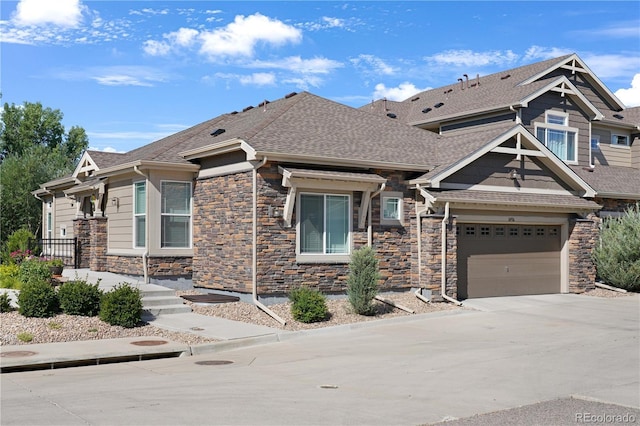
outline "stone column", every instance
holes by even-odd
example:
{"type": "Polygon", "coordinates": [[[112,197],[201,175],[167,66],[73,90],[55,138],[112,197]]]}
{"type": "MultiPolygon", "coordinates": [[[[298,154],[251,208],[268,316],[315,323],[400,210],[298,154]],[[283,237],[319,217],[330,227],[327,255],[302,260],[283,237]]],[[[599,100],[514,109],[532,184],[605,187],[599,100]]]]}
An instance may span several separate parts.
{"type": "Polygon", "coordinates": [[[596,268],[591,256],[592,252],[599,240],[599,228],[600,220],[596,215],[592,214],[586,219],[575,219],[570,221],[569,226],[569,291],[573,293],[581,293],[591,289],[595,288],[596,268]]]}
{"type": "Polygon", "coordinates": [[[90,257],[89,266],[91,271],[107,271],[107,257],[106,259],[108,237],[107,232],[107,218],[103,217],[94,217],[89,219],[90,231],[90,257]]]}
{"type": "Polygon", "coordinates": [[[90,227],[88,219],[82,218],[77,218],[73,220],[73,234],[77,239],[77,249],[75,255],[78,259],[74,259],[74,263],[78,265],[78,268],[89,268],[90,252],[91,243],[90,240],[90,227]]]}

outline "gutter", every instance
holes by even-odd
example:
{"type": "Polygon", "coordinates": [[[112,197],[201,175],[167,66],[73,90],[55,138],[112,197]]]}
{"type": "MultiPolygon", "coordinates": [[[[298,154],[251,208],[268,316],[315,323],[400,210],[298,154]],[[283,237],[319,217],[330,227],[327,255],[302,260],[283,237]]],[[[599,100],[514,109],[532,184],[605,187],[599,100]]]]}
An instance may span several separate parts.
{"type": "Polygon", "coordinates": [[[446,294],[446,253],[447,249],[446,232],[446,227],[448,223],[450,215],[450,205],[447,201],[445,205],[445,210],[444,217],[442,221],[441,234],[441,294],[442,298],[459,306],[463,303],[451,297],[446,294]]]}
{"type": "Polygon", "coordinates": [[[140,170],[138,165],[134,165],[133,169],[135,173],[139,174],[145,178],[145,213],[147,216],[145,219],[145,250],[142,256],[144,283],[147,284],[149,283],[148,269],[148,260],[150,239],[149,226],[148,214],[149,214],[149,176],[140,170]]]}
{"type": "MultiPolygon", "coordinates": [[[[422,259],[421,228],[421,221],[420,219],[422,214],[428,211],[428,207],[424,206],[426,207],[420,211],[418,205],[416,201],[415,207],[416,211],[417,239],[417,245],[418,267],[418,287],[414,294],[417,298],[426,303],[432,302],[421,294],[422,290],[422,269],[421,265],[422,259]]],[[[420,192],[420,186],[418,183],[415,188],[420,192]]]]}
{"type": "Polygon", "coordinates": [[[258,300],[257,287],[257,170],[266,164],[267,160],[267,156],[264,156],[261,161],[254,165],[252,174],[253,184],[253,192],[252,215],[253,220],[252,239],[252,296],[254,304],[277,321],[284,326],[287,322],[274,312],[268,308],[258,300]]]}

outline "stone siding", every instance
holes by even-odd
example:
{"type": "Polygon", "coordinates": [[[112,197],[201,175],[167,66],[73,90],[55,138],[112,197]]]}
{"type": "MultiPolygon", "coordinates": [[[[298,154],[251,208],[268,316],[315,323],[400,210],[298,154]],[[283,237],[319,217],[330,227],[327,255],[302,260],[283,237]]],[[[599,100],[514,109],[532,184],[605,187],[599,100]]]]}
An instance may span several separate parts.
{"type": "MultiPolygon", "coordinates": [[[[159,277],[191,277],[192,273],[192,257],[164,257],[148,257],[147,261],[148,269],[148,276],[152,278],[159,277]]],[[[107,267],[109,272],[127,275],[140,276],[144,276],[143,264],[141,256],[131,256],[107,255],[107,267]]]]}
{"type": "Polygon", "coordinates": [[[596,198],[594,201],[603,206],[602,211],[624,212],[626,209],[630,208],[640,201],[637,200],[625,199],[596,198]]]}
{"type": "Polygon", "coordinates": [[[90,270],[101,272],[107,271],[107,261],[106,257],[108,237],[107,222],[107,217],[94,217],[89,219],[90,237],[90,257],[89,264],[90,270]]]}
{"type": "MultiPolygon", "coordinates": [[[[252,289],[252,173],[247,172],[226,176],[198,180],[194,194],[194,246],[193,281],[195,286],[249,293],[252,289]]],[[[327,293],[344,293],[349,270],[348,263],[298,263],[296,259],[296,206],[292,220],[293,226],[286,228],[282,215],[288,189],[281,185],[282,177],[278,170],[278,164],[269,163],[258,170],[257,230],[257,278],[259,294],[285,294],[296,286],[308,285],[327,293]]],[[[395,172],[375,171],[389,179],[386,190],[404,192],[404,226],[381,226],[379,218],[380,200],[377,196],[372,201],[372,246],[377,252],[381,275],[381,291],[410,288],[417,273],[415,262],[417,258],[414,208],[412,192],[405,187],[402,174],[395,172]]],[[[356,190],[352,195],[353,214],[352,219],[352,247],[356,249],[366,245],[368,240],[368,221],[363,229],[358,229],[358,214],[362,193],[356,190]]]]}
{"type": "MultiPolygon", "coordinates": [[[[421,287],[432,291],[435,300],[440,300],[442,284],[442,221],[445,216],[439,215],[432,215],[421,218],[422,244],[421,248],[423,261],[421,265],[421,287]]],[[[456,230],[457,226],[455,217],[451,216],[446,231],[447,246],[446,253],[446,279],[445,290],[447,295],[457,299],[457,243],[456,230]]]]}
{"type": "Polygon", "coordinates": [[[77,263],[79,268],[84,269],[90,267],[90,262],[91,244],[89,220],[84,218],[78,218],[73,220],[73,234],[77,239],[77,248],[76,255],[78,256],[77,263]]]}
{"type": "Polygon", "coordinates": [[[580,293],[595,288],[596,270],[595,265],[591,256],[593,250],[599,239],[599,231],[600,219],[592,213],[587,219],[575,219],[570,221],[569,226],[569,291],[573,293],[580,293]]]}

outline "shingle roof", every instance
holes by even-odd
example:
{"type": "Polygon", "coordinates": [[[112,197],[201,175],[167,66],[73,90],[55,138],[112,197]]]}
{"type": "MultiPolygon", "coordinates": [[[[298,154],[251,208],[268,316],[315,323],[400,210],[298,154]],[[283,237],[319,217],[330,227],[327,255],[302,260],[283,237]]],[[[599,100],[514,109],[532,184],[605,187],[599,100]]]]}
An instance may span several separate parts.
{"type": "Polygon", "coordinates": [[[575,166],[571,168],[584,180],[595,189],[598,195],[618,195],[622,196],[627,195],[636,198],[640,197],[640,170],[626,167],[606,166],[596,166],[593,168],[575,166]]]}
{"type": "Polygon", "coordinates": [[[451,201],[477,203],[502,204],[506,204],[531,207],[559,208],[563,208],[596,210],[602,208],[597,203],[577,196],[569,195],[552,194],[524,193],[489,191],[467,190],[437,191],[430,190],[429,193],[439,201],[451,201]]]}
{"type": "Polygon", "coordinates": [[[120,163],[124,157],[125,154],[121,153],[113,153],[101,151],[91,150],[86,151],[94,162],[95,162],[99,169],[107,168],[120,163]]]}

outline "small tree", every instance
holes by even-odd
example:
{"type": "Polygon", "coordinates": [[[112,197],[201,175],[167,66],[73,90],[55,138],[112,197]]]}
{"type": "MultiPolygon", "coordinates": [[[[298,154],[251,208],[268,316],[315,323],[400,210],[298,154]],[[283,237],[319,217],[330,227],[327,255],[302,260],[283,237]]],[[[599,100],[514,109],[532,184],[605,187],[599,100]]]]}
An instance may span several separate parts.
{"type": "Polygon", "coordinates": [[[593,252],[593,257],[596,267],[598,277],[603,281],[614,286],[633,291],[640,291],[640,203],[625,210],[625,215],[618,218],[608,219],[604,222],[600,237],[600,243],[593,252]]]}
{"type": "Polygon", "coordinates": [[[375,256],[375,251],[370,247],[367,246],[354,251],[351,257],[351,262],[349,267],[350,271],[347,283],[347,289],[348,299],[355,312],[361,315],[374,315],[374,310],[373,299],[377,295],[378,289],[378,281],[380,277],[378,266],[378,262],[375,256]]]}

